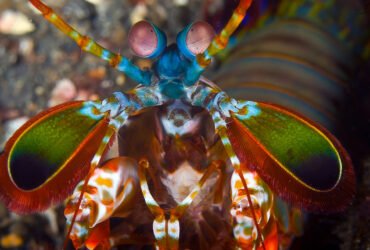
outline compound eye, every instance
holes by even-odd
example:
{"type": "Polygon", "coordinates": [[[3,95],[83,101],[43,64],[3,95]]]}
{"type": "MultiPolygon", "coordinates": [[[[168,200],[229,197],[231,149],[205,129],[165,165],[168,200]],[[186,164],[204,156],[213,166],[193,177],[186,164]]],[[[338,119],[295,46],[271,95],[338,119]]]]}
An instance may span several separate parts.
{"type": "Polygon", "coordinates": [[[180,32],[177,38],[177,42],[180,49],[184,55],[191,59],[195,58],[196,55],[204,52],[209,46],[215,36],[215,32],[212,26],[207,23],[202,21],[198,21],[185,28],[184,30],[180,32]]]}
{"type": "Polygon", "coordinates": [[[154,58],[162,53],[166,46],[166,37],[162,31],[153,24],[149,22],[145,21],[140,21],[133,26],[130,31],[128,37],[130,47],[135,54],[136,55],[143,58],[154,58]]]}
{"type": "Polygon", "coordinates": [[[215,35],[215,32],[211,25],[207,23],[202,21],[197,21],[199,22],[194,23],[189,30],[186,37],[186,43],[187,47],[194,55],[202,53],[207,49],[212,41],[215,35]]]}

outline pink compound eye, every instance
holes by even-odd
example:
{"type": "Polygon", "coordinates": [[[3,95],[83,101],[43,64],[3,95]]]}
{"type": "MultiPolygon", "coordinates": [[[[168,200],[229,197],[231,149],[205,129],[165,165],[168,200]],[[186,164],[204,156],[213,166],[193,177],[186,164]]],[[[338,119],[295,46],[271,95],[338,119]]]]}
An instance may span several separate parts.
{"type": "Polygon", "coordinates": [[[140,21],[133,26],[130,31],[128,37],[130,47],[135,54],[140,57],[147,58],[151,58],[156,56],[162,52],[163,48],[163,44],[165,44],[165,37],[163,33],[154,25],[146,21],[140,21]]]}
{"type": "Polygon", "coordinates": [[[186,45],[189,51],[194,55],[202,53],[207,49],[215,35],[215,32],[212,26],[207,23],[202,21],[198,21],[193,24],[188,31],[187,35],[186,36],[186,45]]]}

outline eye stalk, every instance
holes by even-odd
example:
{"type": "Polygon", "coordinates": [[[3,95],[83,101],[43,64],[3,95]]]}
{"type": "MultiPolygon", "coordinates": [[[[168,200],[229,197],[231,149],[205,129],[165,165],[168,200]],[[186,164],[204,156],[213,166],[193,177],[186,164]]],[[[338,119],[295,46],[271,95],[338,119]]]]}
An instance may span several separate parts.
{"type": "Polygon", "coordinates": [[[133,25],[130,31],[128,37],[130,49],[139,57],[144,58],[154,58],[160,55],[166,47],[167,41],[165,34],[157,27],[153,24],[147,21],[141,21],[133,25]]]}
{"type": "Polygon", "coordinates": [[[177,36],[177,44],[180,50],[188,59],[193,60],[197,54],[201,54],[208,48],[212,41],[215,35],[215,32],[212,26],[207,23],[203,21],[198,21],[191,24],[184,28],[177,36]]]}

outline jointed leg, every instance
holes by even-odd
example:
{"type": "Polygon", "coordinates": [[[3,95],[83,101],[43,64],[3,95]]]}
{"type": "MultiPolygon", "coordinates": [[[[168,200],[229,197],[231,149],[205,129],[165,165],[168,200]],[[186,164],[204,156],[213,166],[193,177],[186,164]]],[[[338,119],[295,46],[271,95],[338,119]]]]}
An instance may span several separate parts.
{"type": "MultiPolygon", "coordinates": [[[[67,225],[71,222],[76,210],[78,210],[76,219],[71,232],[71,238],[75,247],[80,247],[87,242],[92,242],[91,237],[94,237],[93,233],[96,226],[98,231],[102,229],[106,230],[107,225],[105,222],[119,207],[120,211],[124,209],[129,210],[134,202],[132,202],[138,189],[139,183],[136,170],[136,165],[134,161],[124,157],[120,157],[108,161],[100,168],[95,169],[84,191],[81,206],[78,206],[78,200],[84,187],[83,181],[76,187],[75,191],[67,204],[65,211],[65,215],[67,218],[67,225]]],[[[99,237],[103,238],[101,232],[99,237]]],[[[107,241],[107,239],[100,239],[103,241],[107,241]]],[[[106,234],[107,238],[110,235],[106,234]]],[[[96,243],[98,245],[99,239],[96,243]]],[[[91,245],[86,247],[92,247],[91,245]]]]}
{"type": "Polygon", "coordinates": [[[194,188],[188,195],[178,206],[174,208],[169,211],[169,218],[166,217],[167,214],[165,212],[159,205],[151,194],[149,188],[146,177],[145,172],[149,167],[149,164],[147,160],[141,160],[139,163],[139,176],[141,188],[145,201],[148,207],[155,217],[153,224],[154,235],[157,241],[157,247],[162,250],[167,249],[175,250],[179,248],[179,244],[180,226],[179,219],[190,205],[199,192],[206,181],[210,176],[214,172],[218,170],[221,166],[221,162],[217,161],[212,162],[205,172],[200,180],[194,188]]]}
{"type": "Polygon", "coordinates": [[[264,242],[263,236],[259,227],[257,218],[256,213],[254,210],[252,199],[249,190],[247,183],[244,177],[243,172],[240,165],[240,162],[233,149],[230,141],[227,135],[226,130],[227,128],[225,120],[221,116],[219,112],[214,109],[211,109],[210,112],[215,125],[215,128],[223,144],[228,155],[232,165],[236,172],[239,176],[240,180],[245,192],[247,200],[249,204],[249,207],[253,221],[256,226],[257,236],[257,241],[259,240],[262,245],[262,249],[266,250],[264,242]]]}
{"type": "Polygon", "coordinates": [[[234,219],[234,231],[233,229],[234,236],[239,246],[243,249],[257,249],[260,244],[257,230],[258,227],[263,235],[264,244],[267,249],[278,249],[278,241],[277,224],[273,215],[273,195],[268,187],[259,177],[256,173],[245,171],[243,171],[243,176],[248,186],[248,189],[252,203],[249,203],[247,195],[239,175],[234,171],[231,181],[232,195],[232,207],[230,212],[234,219]],[[258,224],[256,224],[253,218],[251,207],[253,208],[258,224]]]}
{"type": "Polygon", "coordinates": [[[53,24],[60,30],[67,35],[78,44],[81,49],[97,56],[108,62],[111,66],[116,68],[137,82],[148,86],[151,82],[151,73],[148,71],[144,71],[140,69],[135,65],[131,63],[128,59],[112,52],[104,48],[100,45],[87,36],[82,35],[68,24],[49,7],[39,0],[29,0],[31,4],[37,8],[49,22],[53,24]]]}

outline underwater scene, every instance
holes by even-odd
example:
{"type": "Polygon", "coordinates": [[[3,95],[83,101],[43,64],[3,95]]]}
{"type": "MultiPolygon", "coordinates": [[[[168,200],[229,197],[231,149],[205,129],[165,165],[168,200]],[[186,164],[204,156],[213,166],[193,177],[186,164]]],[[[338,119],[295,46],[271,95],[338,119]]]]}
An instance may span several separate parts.
{"type": "Polygon", "coordinates": [[[220,249],[297,250],[301,249],[370,250],[370,0],[100,0],[0,0],[0,249],[18,250],[29,249],[220,249]]]}

